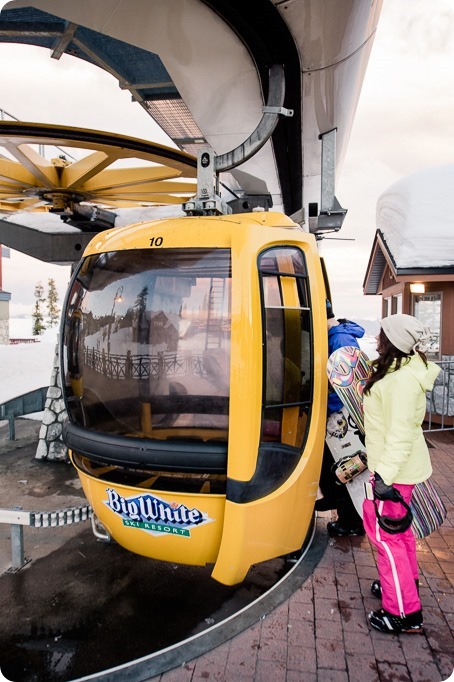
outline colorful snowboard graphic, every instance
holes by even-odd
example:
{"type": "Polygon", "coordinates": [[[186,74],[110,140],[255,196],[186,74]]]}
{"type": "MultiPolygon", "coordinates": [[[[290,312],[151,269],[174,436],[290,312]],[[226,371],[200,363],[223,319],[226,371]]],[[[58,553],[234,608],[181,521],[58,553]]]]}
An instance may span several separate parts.
{"type": "Polygon", "coordinates": [[[363,406],[362,393],[366,382],[370,375],[370,370],[369,361],[365,353],[359,349],[351,346],[347,346],[338,349],[332,353],[328,360],[327,368],[328,378],[331,385],[347,409],[362,434],[364,434],[363,406]]]}
{"type": "MultiPolygon", "coordinates": [[[[327,420],[326,443],[333,457],[335,462],[347,456],[353,456],[359,453],[365,455],[365,448],[359,437],[360,433],[358,428],[348,412],[347,408],[343,407],[341,411],[335,412],[330,415],[327,420]]],[[[364,483],[369,479],[369,472],[367,469],[356,476],[346,484],[347,490],[358,513],[362,516],[362,505],[364,498],[364,483]]]]}

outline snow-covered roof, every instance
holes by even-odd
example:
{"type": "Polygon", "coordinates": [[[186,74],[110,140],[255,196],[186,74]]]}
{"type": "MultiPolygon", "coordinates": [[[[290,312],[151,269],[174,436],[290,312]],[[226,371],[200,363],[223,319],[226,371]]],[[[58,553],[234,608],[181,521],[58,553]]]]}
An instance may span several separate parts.
{"type": "Polygon", "coordinates": [[[397,269],[420,267],[424,268],[445,267],[454,265],[454,215],[452,209],[452,190],[454,186],[454,165],[443,165],[422,170],[404,177],[389,187],[378,199],[376,215],[377,228],[381,233],[397,269]]]}

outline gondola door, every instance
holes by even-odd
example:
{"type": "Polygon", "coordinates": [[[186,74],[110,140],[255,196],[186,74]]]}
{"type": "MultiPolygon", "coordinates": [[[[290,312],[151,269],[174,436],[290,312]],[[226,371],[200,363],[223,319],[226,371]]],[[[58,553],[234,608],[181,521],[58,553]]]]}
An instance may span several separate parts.
{"type": "Polygon", "coordinates": [[[326,380],[322,371],[327,352],[325,290],[320,262],[313,238],[307,234],[298,242],[276,244],[272,230],[266,230],[253,240],[250,233],[240,249],[232,245],[232,312],[239,311],[237,319],[232,313],[232,343],[228,470],[223,535],[213,577],[228,585],[243,580],[250,565],[294,551],[302,545],[311,525],[322,457],[326,414],[326,380]]]}

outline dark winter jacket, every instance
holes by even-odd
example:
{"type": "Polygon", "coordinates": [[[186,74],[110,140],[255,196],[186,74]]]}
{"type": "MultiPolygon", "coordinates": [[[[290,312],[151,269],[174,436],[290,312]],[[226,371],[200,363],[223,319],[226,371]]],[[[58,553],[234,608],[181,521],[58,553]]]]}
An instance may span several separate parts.
{"type": "MultiPolygon", "coordinates": [[[[328,355],[330,355],[339,348],[346,346],[360,347],[356,339],[362,338],[365,332],[364,328],[352,321],[348,320],[332,327],[328,331],[328,355]]],[[[328,398],[328,415],[334,412],[342,409],[342,402],[333,389],[330,388],[328,398]]]]}

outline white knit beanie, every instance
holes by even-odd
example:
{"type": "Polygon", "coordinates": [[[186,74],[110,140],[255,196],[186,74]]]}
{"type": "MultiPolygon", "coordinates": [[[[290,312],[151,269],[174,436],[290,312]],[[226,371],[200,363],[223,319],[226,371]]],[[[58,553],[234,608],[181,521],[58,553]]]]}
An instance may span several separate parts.
{"type": "Polygon", "coordinates": [[[430,329],[423,326],[421,322],[411,315],[403,314],[394,314],[381,320],[381,327],[389,340],[396,348],[407,354],[417,350],[424,352],[427,350],[427,345],[431,337],[430,329]]]}

